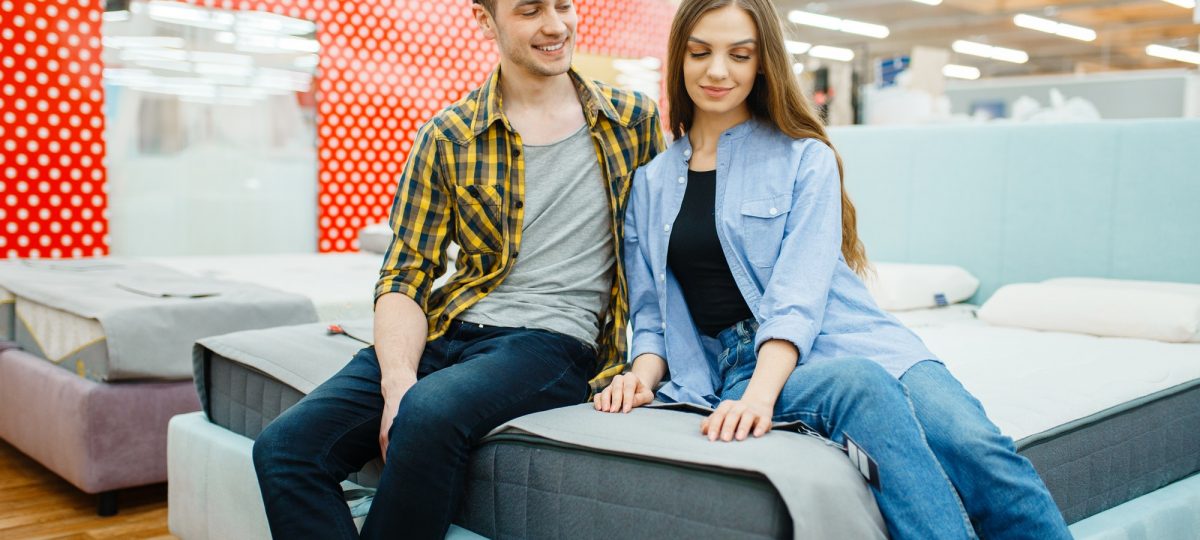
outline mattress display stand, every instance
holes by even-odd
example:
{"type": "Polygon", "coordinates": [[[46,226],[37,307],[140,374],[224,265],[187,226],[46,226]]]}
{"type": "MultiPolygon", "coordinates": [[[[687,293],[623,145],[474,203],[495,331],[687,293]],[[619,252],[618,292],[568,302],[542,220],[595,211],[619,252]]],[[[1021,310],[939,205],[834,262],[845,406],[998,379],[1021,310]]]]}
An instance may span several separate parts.
{"type": "Polygon", "coordinates": [[[0,347],[0,437],[86,493],[97,495],[97,513],[102,516],[112,516],[118,512],[118,490],[166,481],[166,452],[167,426],[171,417],[200,409],[192,381],[102,383],[88,380],[36,356],[6,345],[0,347]]]}

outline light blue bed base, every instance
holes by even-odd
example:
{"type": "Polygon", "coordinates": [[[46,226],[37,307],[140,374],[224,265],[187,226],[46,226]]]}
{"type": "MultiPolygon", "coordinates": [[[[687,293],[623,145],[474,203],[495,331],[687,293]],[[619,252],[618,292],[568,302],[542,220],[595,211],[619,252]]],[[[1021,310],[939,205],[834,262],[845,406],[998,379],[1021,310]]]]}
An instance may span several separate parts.
{"type": "Polygon", "coordinates": [[[1067,275],[1200,283],[1200,119],[1117,121],[1050,125],[979,125],[908,127],[851,127],[831,129],[831,138],[845,161],[847,189],[858,210],[859,231],[872,261],[956,264],[965,267],[982,281],[973,302],[982,303],[1001,285],[1067,275]]]}
{"type": "MultiPolygon", "coordinates": [[[[832,140],[845,161],[847,188],[858,212],[859,231],[871,260],[962,265],[981,280],[980,290],[970,301],[981,304],[1002,285],[1065,276],[1081,276],[1200,283],[1200,119],[1125,121],[1047,125],[979,125],[908,127],[851,127],[831,129],[832,140]]],[[[1093,540],[1200,539],[1200,476],[1195,475],[1071,525],[1076,538],[1093,540]]]]}
{"type": "Polygon", "coordinates": [[[1077,540],[1179,540],[1200,538],[1200,476],[1193,475],[1145,495],[1080,521],[1070,526],[1071,531],[1077,540]]]}

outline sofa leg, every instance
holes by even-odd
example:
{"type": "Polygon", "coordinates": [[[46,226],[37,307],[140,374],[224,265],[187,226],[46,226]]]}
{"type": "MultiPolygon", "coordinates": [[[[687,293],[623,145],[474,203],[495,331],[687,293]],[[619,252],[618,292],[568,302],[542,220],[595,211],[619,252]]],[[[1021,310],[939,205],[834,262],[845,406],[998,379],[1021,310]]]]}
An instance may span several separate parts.
{"type": "Polygon", "coordinates": [[[118,500],[116,490],[99,493],[97,496],[97,514],[102,517],[109,517],[118,514],[118,500]]]}

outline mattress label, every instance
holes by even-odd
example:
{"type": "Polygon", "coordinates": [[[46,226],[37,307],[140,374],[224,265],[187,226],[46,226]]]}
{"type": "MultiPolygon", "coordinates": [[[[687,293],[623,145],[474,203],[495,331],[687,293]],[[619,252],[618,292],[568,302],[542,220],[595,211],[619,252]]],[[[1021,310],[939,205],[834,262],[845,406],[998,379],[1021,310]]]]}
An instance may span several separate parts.
{"type": "Polygon", "coordinates": [[[851,462],[870,485],[877,490],[881,490],[877,463],[851,438],[847,434],[843,432],[843,436],[846,442],[844,450],[851,462]]]}

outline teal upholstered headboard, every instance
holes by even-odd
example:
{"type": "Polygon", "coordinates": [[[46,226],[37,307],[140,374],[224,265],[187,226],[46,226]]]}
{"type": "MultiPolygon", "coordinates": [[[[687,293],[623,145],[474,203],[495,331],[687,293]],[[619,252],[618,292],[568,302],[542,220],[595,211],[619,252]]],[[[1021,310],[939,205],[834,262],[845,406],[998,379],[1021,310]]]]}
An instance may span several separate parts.
{"type": "Polygon", "coordinates": [[[1087,276],[1200,283],[1200,120],[1148,120],[1046,125],[988,125],[834,128],[830,136],[845,160],[847,188],[858,210],[859,230],[871,261],[955,264],[967,268],[982,281],[973,302],[982,303],[1001,285],[1061,276],[1087,276]]]}

